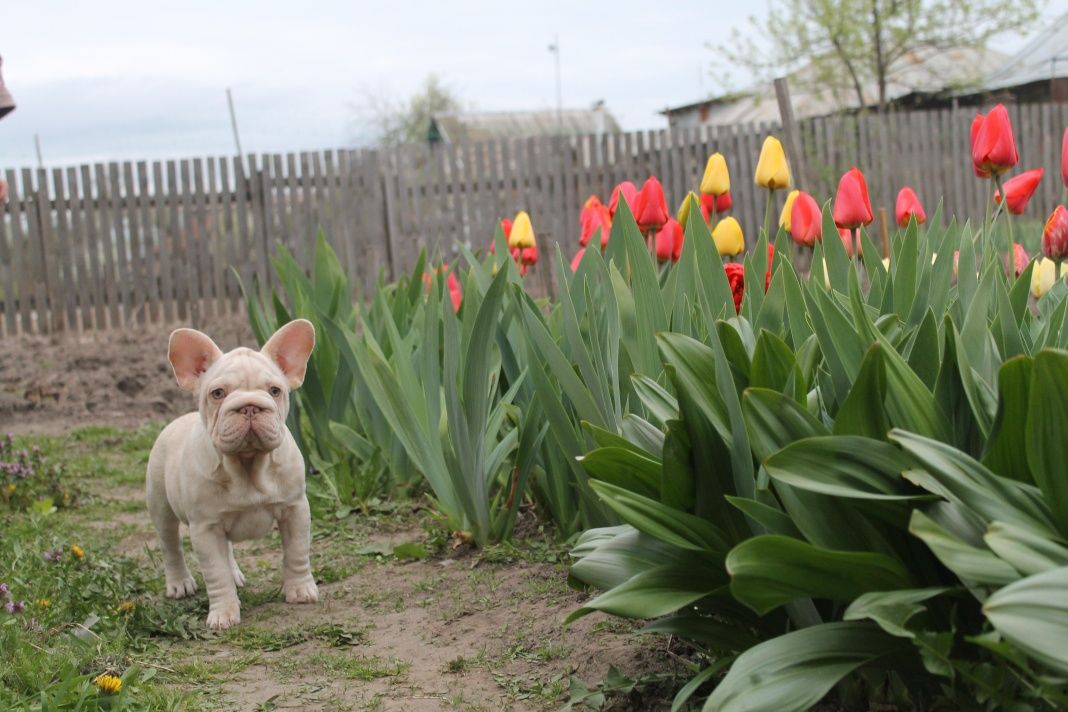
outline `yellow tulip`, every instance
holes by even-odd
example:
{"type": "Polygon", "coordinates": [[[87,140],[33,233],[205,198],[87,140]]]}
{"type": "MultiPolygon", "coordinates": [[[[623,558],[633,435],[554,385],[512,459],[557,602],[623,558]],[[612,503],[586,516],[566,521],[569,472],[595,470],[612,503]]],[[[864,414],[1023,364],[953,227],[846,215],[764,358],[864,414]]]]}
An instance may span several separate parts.
{"type": "Polygon", "coordinates": [[[695,192],[691,191],[690,190],[684,198],[677,211],[676,218],[680,225],[685,229],[691,208],[691,197],[694,201],[699,203],[699,198],[695,192]]]}
{"type": "Polygon", "coordinates": [[[508,245],[510,249],[521,248],[529,248],[535,246],[535,235],[532,226],[530,217],[526,211],[520,211],[514,218],[512,229],[508,239],[508,245]]]}
{"type": "Polygon", "coordinates": [[[774,137],[768,136],[764,142],[759,157],[755,177],[755,184],[772,190],[789,187],[791,183],[791,176],[784,149],[780,141],[774,137]]]}
{"type": "Polygon", "coordinates": [[[728,168],[724,156],[717,151],[709,157],[700,186],[701,193],[718,196],[725,194],[730,191],[730,181],[728,168]]]}
{"type": "Polygon", "coordinates": [[[791,211],[794,203],[800,192],[799,190],[793,190],[787,195],[785,203],[779,217],[779,224],[788,234],[791,230],[791,211]]]}
{"type": "MultiPolygon", "coordinates": [[[[1043,257],[1037,261],[1032,271],[1031,290],[1031,294],[1038,300],[1047,293],[1053,286],[1056,281],[1056,268],[1055,264],[1052,260],[1043,257]]],[[[1062,263],[1060,272],[1062,279],[1068,274],[1068,263],[1062,263]]]]}
{"type": "Polygon", "coordinates": [[[882,264],[884,268],[884,270],[889,271],[890,269],[890,257],[886,257],[882,259],[882,264]]]}
{"type": "Polygon", "coordinates": [[[720,256],[734,256],[742,253],[745,248],[744,236],[740,225],[734,217],[726,217],[718,222],[712,232],[712,236],[720,256]]]}

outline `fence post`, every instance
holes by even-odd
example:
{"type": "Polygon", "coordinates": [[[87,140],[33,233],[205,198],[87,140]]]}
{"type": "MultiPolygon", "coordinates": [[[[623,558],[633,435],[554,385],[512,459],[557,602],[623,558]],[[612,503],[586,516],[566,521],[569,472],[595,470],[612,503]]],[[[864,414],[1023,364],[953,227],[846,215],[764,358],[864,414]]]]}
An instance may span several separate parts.
{"type": "Polygon", "coordinates": [[[41,269],[40,277],[44,288],[44,300],[38,306],[37,313],[39,328],[57,335],[64,331],[62,308],[60,306],[58,276],[58,252],[55,248],[52,232],[51,207],[46,178],[46,172],[41,168],[38,172],[38,182],[34,195],[34,204],[38,230],[38,241],[41,269]],[[47,309],[48,319],[44,317],[47,309]]]}
{"type": "Polygon", "coordinates": [[[799,125],[794,113],[790,96],[788,82],[786,77],[779,77],[774,80],[774,84],[784,135],[786,151],[793,169],[795,187],[801,185],[811,190],[805,162],[802,149],[799,125]]]}
{"type": "Polygon", "coordinates": [[[388,166],[380,161],[381,154],[376,150],[374,162],[376,166],[382,192],[383,218],[384,244],[388,259],[391,281],[396,281],[398,272],[396,252],[394,243],[395,235],[393,214],[394,208],[391,198],[389,187],[388,166]]]}

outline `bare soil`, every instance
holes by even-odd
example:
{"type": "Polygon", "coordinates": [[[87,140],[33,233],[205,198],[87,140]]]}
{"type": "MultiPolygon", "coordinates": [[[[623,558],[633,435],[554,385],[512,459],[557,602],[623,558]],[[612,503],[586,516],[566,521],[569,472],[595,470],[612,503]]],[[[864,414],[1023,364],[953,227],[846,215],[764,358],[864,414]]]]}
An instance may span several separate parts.
{"type": "MultiPolygon", "coordinates": [[[[167,360],[168,335],[174,326],[152,325],[128,329],[50,336],[19,336],[0,339],[0,430],[18,433],[60,434],[74,428],[92,424],[132,427],[151,421],[167,421],[194,408],[191,397],[177,387],[167,360]]],[[[247,321],[237,317],[220,319],[204,329],[224,351],[240,345],[255,345],[247,321]]]]}

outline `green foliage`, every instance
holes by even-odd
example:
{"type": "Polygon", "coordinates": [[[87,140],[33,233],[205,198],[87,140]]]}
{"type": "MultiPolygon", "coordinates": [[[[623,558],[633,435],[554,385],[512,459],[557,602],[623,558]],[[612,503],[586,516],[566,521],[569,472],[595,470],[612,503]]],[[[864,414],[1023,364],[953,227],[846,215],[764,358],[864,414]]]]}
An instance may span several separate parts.
{"type": "Polygon", "coordinates": [[[72,506],[77,501],[77,488],[67,480],[60,466],[48,460],[38,446],[18,447],[10,433],[0,439],[0,504],[13,511],[31,511],[42,515],[52,513],[58,508],[72,506]]]}
{"type": "MultiPolygon", "coordinates": [[[[1015,281],[1002,273],[991,236],[912,225],[896,238],[889,269],[867,263],[863,272],[845,256],[837,239],[815,247],[813,265],[828,264],[829,288],[817,271],[804,280],[785,257],[777,260],[766,299],[745,298],[738,317],[710,306],[688,321],[671,319],[672,332],[657,335],[661,364],[645,363],[631,383],[663,438],[633,437],[620,428],[622,442],[603,437],[580,459],[592,480],[590,487],[626,524],[584,533],[572,551],[574,582],[604,591],[571,617],[595,610],[654,621],[646,630],[683,636],[731,669],[706,700],[705,709],[804,710],[838,686],[839,695],[874,699],[876,689],[896,687],[908,706],[1051,709],[1063,704],[1062,583],[1068,557],[1058,445],[1064,442],[1064,383],[1068,374],[1068,337],[1059,327],[1064,296],[1055,289],[1034,310],[1026,306],[1026,273],[1015,281]],[[946,259],[960,247],[961,280],[952,286],[946,259]]],[[[689,698],[716,680],[710,666],[684,690],[689,698]]],[[[633,303],[656,302],[659,295],[635,284],[633,303]]],[[[690,224],[686,242],[698,251],[704,236],[690,224]]],[[[648,257],[631,251],[625,255],[634,274],[648,257]]],[[[690,294],[708,295],[697,273],[690,294]]]]}
{"type": "MultiPolygon", "coordinates": [[[[747,289],[738,312],[707,227],[692,208],[680,261],[660,275],[624,202],[604,253],[589,251],[572,274],[558,252],[559,296],[540,302],[527,295],[499,230],[494,254],[480,258],[461,247],[463,267],[427,269],[425,258],[398,285],[380,285],[371,304],[349,309],[346,283],[322,238],[312,281],[282,251],[276,263],[289,307],[274,297],[274,323],[252,299],[249,311],[261,337],[293,314],[312,318],[325,353],[315,355],[313,384],[297,396],[302,448],[324,478],[315,496],[343,514],[360,502],[354,473],[373,468],[376,496],[390,495],[407,483],[424,481],[443,519],[481,545],[509,538],[521,503],[532,501],[566,536],[576,532],[570,582],[599,592],[569,618],[597,612],[652,621],[644,631],[683,636],[708,663],[676,697],[677,706],[705,696],[704,709],[803,710],[834,690],[843,703],[887,701],[907,707],[1050,709],[1064,705],[1060,586],[1068,560],[1068,500],[1059,463],[1068,370],[1067,290],[1056,286],[1033,308],[1026,302],[1030,273],[1006,277],[990,230],[911,224],[896,236],[888,269],[867,236],[864,264],[851,262],[837,238],[815,245],[810,275],[799,274],[781,243],[769,264],[766,236],[745,259],[747,289]],[[446,284],[455,275],[462,289],[462,304],[454,308],[446,284]],[[959,251],[959,276],[953,281],[953,254],[959,251]]],[[[826,208],[824,234],[836,234],[826,208]]]]}

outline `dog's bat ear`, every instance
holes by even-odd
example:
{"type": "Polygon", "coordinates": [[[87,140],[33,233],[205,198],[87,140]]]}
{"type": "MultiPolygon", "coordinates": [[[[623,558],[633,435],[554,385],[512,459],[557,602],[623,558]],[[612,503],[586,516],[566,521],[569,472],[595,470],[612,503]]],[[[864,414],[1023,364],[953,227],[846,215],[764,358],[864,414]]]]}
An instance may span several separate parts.
{"type": "Polygon", "coordinates": [[[277,330],[263,347],[261,352],[277,364],[286,378],[290,389],[296,389],[303,383],[308,360],[315,344],[315,332],[312,323],[305,319],[297,319],[286,324],[277,330]]]}
{"type": "Polygon", "coordinates": [[[206,335],[193,329],[181,328],[172,332],[169,341],[168,357],[179,386],[188,391],[195,392],[198,388],[200,377],[217,360],[223,355],[217,345],[206,335]]]}

